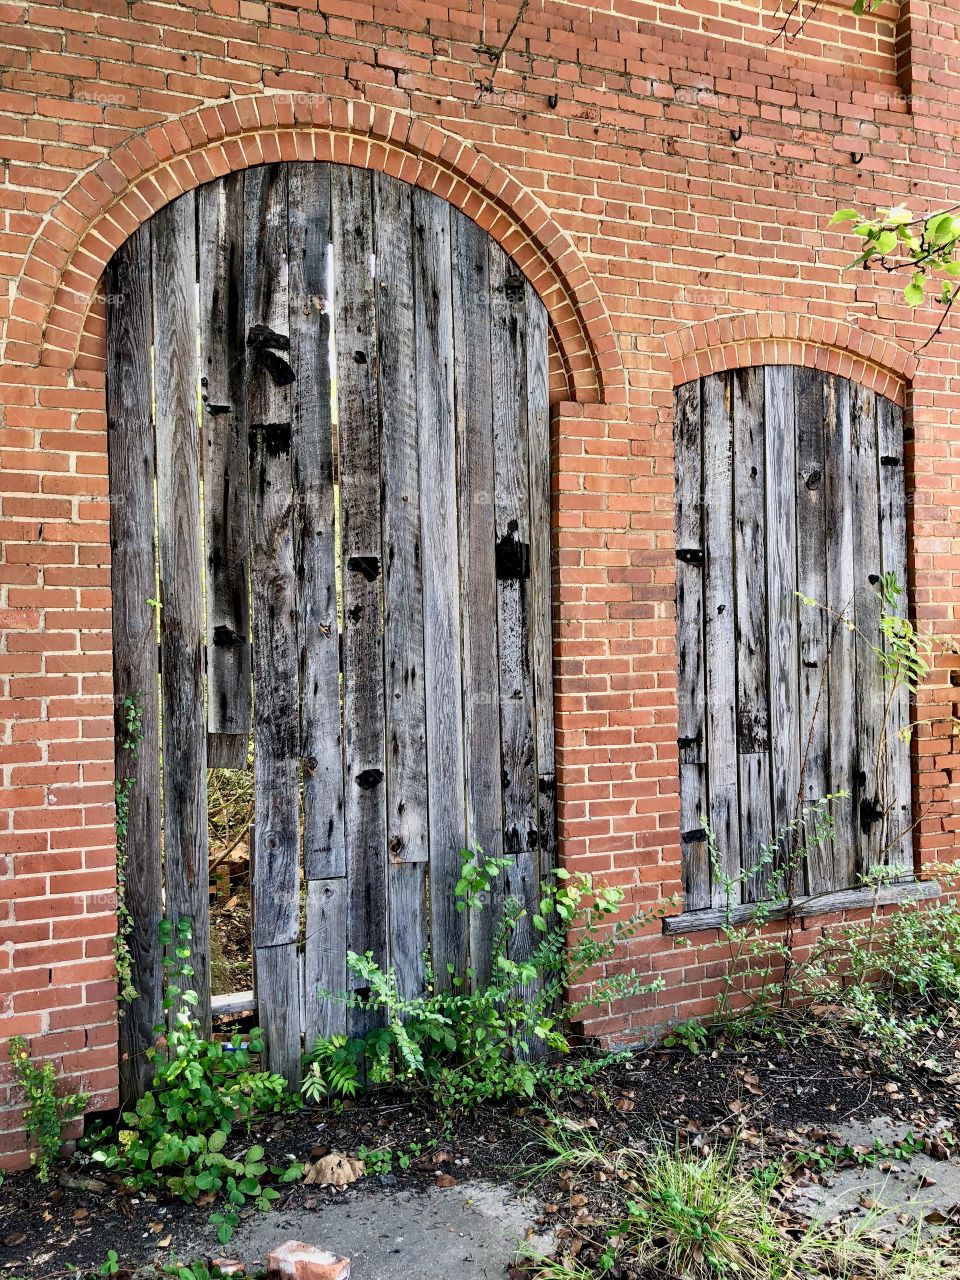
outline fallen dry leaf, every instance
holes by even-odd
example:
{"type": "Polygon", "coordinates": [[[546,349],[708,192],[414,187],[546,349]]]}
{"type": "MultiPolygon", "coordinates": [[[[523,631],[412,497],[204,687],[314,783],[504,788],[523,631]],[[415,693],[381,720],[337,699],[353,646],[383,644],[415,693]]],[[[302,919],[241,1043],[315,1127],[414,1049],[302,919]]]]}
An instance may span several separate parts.
{"type": "Polygon", "coordinates": [[[5,1247],[12,1248],[16,1247],[25,1242],[27,1238],[26,1233],[19,1232],[8,1235],[3,1238],[3,1243],[5,1247]]]}
{"type": "Polygon", "coordinates": [[[449,1188],[457,1185],[457,1180],[449,1174],[443,1173],[437,1176],[435,1186],[442,1188],[449,1188]]]}
{"type": "Polygon", "coordinates": [[[340,1152],[332,1152],[313,1163],[305,1166],[304,1182],[321,1186],[343,1187],[356,1181],[364,1175],[365,1169],[363,1162],[340,1152]]]}

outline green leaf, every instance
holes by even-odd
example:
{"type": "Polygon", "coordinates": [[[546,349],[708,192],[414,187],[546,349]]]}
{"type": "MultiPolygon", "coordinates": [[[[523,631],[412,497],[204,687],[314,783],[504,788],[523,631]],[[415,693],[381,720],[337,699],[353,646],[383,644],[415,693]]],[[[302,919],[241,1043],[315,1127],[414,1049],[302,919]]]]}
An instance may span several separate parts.
{"type": "Polygon", "coordinates": [[[830,220],[830,226],[852,221],[859,221],[861,217],[860,213],[855,209],[849,208],[836,211],[830,220]]]}
{"type": "Polygon", "coordinates": [[[916,307],[922,305],[924,298],[924,287],[925,279],[922,273],[917,273],[904,290],[904,298],[907,304],[911,307],[916,307]]]}
{"type": "Polygon", "coordinates": [[[208,1143],[208,1148],[210,1152],[219,1153],[224,1149],[228,1134],[223,1130],[216,1130],[209,1136],[208,1143]]]}

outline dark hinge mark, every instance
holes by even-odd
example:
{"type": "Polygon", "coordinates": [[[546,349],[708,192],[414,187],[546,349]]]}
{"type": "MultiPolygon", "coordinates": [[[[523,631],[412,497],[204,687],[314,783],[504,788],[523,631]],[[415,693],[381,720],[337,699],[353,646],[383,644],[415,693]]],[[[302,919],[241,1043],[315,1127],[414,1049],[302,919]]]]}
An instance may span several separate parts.
{"type": "Polygon", "coordinates": [[[676,558],[685,563],[693,565],[702,565],[704,561],[704,555],[702,549],[696,548],[681,548],[676,550],[676,558]]]}
{"type": "Polygon", "coordinates": [[[363,790],[370,790],[379,785],[383,780],[383,771],[374,768],[364,770],[357,775],[356,780],[358,786],[363,790]]]}
{"type": "Polygon", "coordinates": [[[690,844],[702,842],[707,839],[707,831],[702,827],[686,831],[682,833],[681,840],[683,844],[690,844]]]}
{"type": "Polygon", "coordinates": [[[256,324],[249,329],[247,337],[247,346],[255,350],[278,350],[287,351],[290,347],[290,340],[288,335],[281,334],[273,330],[269,326],[262,324],[256,324]]]}

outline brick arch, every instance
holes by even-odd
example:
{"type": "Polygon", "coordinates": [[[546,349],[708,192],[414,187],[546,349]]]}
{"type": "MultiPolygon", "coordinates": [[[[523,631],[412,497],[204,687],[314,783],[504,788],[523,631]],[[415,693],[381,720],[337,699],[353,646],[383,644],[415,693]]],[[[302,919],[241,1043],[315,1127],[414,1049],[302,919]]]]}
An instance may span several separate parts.
{"type": "Polygon", "coordinates": [[[757,313],[716,318],[675,331],[665,339],[675,385],[730,368],[767,364],[792,364],[818,368],[854,380],[903,406],[907,387],[916,372],[917,358],[895,342],[865,332],[841,321],[800,314],[757,313]]]}
{"type": "Polygon", "coordinates": [[[266,95],[203,108],[134,136],[76,181],[52,211],[34,241],[20,277],[7,329],[4,355],[7,363],[73,368],[82,354],[99,360],[103,350],[103,314],[95,299],[103,269],[117,247],[158,209],[186,191],[233,170],[280,160],[324,160],[378,169],[425,188],[450,201],[490,233],[525,273],[547,306],[564,386],[555,387],[558,399],[623,404],[626,385],[612,326],[601,296],[573,244],[529,191],[467,144],[436,127],[406,115],[365,104],[334,101],[315,95],[266,95]]]}

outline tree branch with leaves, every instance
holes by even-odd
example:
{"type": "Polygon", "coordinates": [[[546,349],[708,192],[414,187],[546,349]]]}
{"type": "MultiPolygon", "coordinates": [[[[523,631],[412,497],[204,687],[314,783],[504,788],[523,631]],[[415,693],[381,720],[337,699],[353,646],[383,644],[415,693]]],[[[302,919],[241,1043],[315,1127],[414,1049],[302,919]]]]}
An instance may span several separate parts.
{"type": "Polygon", "coordinates": [[[851,224],[851,231],[861,239],[863,247],[851,265],[891,273],[899,273],[910,276],[903,289],[903,299],[910,308],[917,309],[932,300],[944,310],[936,327],[918,350],[924,350],[941,331],[960,294],[960,206],[918,217],[905,204],[878,210],[872,218],[853,208],[841,209],[832,216],[830,226],[851,224]]]}

